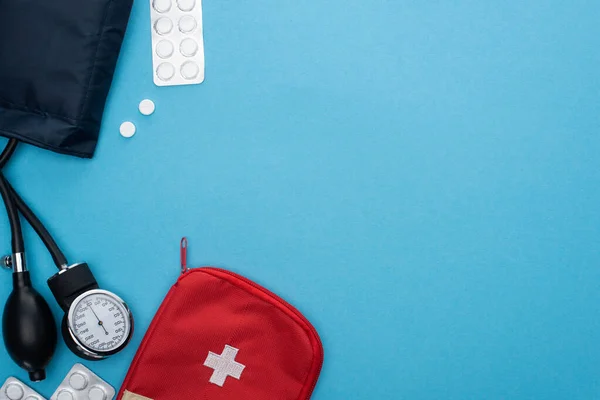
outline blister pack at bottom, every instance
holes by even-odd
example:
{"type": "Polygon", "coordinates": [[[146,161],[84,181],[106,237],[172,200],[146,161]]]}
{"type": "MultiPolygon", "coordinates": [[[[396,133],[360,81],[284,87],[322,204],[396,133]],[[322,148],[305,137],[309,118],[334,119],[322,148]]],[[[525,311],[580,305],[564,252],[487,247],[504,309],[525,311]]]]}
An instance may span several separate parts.
{"type": "Polygon", "coordinates": [[[19,380],[13,377],[9,377],[4,383],[0,389],[0,400],[46,400],[45,398],[28,386],[19,380]]]}
{"type": "Polygon", "coordinates": [[[81,364],[76,364],[69,372],[59,387],[55,391],[50,400],[112,400],[115,395],[115,389],[110,385],[95,374],[90,370],[81,364]]]}

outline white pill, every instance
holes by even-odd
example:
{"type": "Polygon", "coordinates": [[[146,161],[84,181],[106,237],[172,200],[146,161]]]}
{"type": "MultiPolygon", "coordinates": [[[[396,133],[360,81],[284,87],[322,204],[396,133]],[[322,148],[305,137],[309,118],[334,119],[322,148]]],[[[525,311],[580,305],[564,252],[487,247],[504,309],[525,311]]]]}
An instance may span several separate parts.
{"type": "Polygon", "coordinates": [[[191,16],[190,15],[186,15],[179,20],[179,30],[183,33],[189,33],[196,29],[197,23],[195,19],[191,16]]]}
{"type": "Polygon", "coordinates": [[[157,20],[154,25],[154,28],[158,34],[163,35],[165,35],[171,32],[173,28],[173,24],[172,20],[166,17],[162,17],[157,20]]]}
{"type": "Polygon", "coordinates": [[[120,129],[120,133],[123,137],[128,138],[132,137],[136,132],[136,128],[134,124],[130,121],[126,121],[121,124],[120,129]]]}
{"type": "Polygon", "coordinates": [[[175,67],[170,63],[166,62],[161,64],[157,67],[157,74],[160,79],[164,81],[168,81],[169,80],[174,76],[175,72],[175,67]]]}
{"type": "Polygon", "coordinates": [[[58,393],[57,400],[73,400],[74,398],[73,394],[70,391],[64,390],[58,393]]]}
{"type": "Polygon", "coordinates": [[[184,78],[189,80],[193,79],[197,77],[199,72],[199,68],[197,64],[193,62],[189,61],[183,64],[181,68],[181,74],[184,78]]]}
{"type": "Polygon", "coordinates": [[[183,39],[180,45],[180,50],[181,54],[187,57],[192,57],[197,54],[198,48],[198,44],[193,39],[189,38],[184,38],[186,39],[183,39]]]}
{"type": "Polygon", "coordinates": [[[155,105],[153,101],[148,99],[145,99],[141,101],[139,105],[139,109],[140,113],[147,116],[153,114],[155,110],[155,105]]]}
{"type": "Polygon", "coordinates": [[[195,7],[196,1],[194,0],[177,0],[177,4],[179,9],[183,11],[190,11],[195,7]]]}
{"type": "Polygon", "coordinates": [[[170,10],[171,6],[172,5],[171,0],[153,0],[153,7],[156,11],[160,13],[164,13],[170,10]]]}
{"type": "Polygon", "coordinates": [[[69,383],[71,387],[77,390],[83,390],[87,385],[87,378],[83,375],[79,373],[73,373],[69,379],[69,383]]]}
{"type": "Polygon", "coordinates": [[[88,395],[90,400],[104,400],[106,399],[106,395],[104,391],[100,388],[98,387],[94,387],[89,391],[88,395]]]}
{"type": "Polygon", "coordinates": [[[32,395],[25,397],[25,400],[42,400],[41,398],[33,395],[32,395]]]}
{"type": "Polygon", "coordinates": [[[157,44],[156,49],[156,54],[161,58],[165,59],[171,57],[174,51],[174,47],[173,43],[167,40],[162,40],[157,44]]]}
{"type": "Polygon", "coordinates": [[[13,383],[8,385],[5,390],[6,396],[11,400],[17,400],[21,399],[24,395],[24,391],[22,387],[20,385],[16,384],[13,383]]]}

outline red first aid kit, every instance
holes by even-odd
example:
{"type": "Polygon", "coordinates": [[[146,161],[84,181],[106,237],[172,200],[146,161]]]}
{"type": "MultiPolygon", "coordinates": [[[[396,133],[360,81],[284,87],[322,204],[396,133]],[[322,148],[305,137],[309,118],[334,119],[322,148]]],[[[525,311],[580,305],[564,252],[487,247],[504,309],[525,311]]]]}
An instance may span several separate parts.
{"type": "Polygon", "coordinates": [[[239,275],[222,269],[208,267],[187,269],[185,259],[187,241],[182,242],[182,275],[168,293],[150,326],[132,363],[117,398],[124,400],[173,400],[178,399],[211,400],[306,400],[310,398],[318,379],[323,361],[323,348],[316,330],[302,314],[286,302],[266,289],[239,275]]]}

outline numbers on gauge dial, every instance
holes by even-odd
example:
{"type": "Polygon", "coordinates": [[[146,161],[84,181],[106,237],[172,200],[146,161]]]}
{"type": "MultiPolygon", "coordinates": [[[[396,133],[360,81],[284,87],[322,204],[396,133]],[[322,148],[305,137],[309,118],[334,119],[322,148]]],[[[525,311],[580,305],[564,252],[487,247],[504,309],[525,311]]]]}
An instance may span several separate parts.
{"type": "Polygon", "coordinates": [[[107,352],[117,349],[127,339],[130,329],[130,325],[128,313],[121,302],[104,293],[95,293],[82,298],[75,306],[71,323],[71,328],[77,338],[84,346],[96,351],[107,352]]]}

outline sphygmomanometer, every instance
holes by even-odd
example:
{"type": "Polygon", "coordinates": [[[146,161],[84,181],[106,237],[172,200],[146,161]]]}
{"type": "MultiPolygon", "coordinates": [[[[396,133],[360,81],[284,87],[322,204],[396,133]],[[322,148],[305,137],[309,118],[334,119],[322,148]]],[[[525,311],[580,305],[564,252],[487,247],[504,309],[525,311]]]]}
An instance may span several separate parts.
{"type": "MultiPolygon", "coordinates": [[[[20,141],[59,153],[87,158],[92,158],[98,139],[101,120],[130,13],[133,0],[55,0],[49,2],[45,0],[11,1],[0,0],[0,135],[10,139],[0,158],[0,168],[4,166],[20,141]]],[[[65,342],[74,353],[87,360],[101,360],[122,350],[130,340],[133,330],[133,319],[127,304],[116,295],[100,288],[89,266],[84,263],[70,264],[52,236],[0,171],[0,190],[9,218],[12,240],[12,255],[5,258],[5,265],[13,270],[13,291],[8,297],[3,316],[2,327],[4,342],[11,358],[28,372],[32,381],[45,379],[45,369],[54,353],[57,340],[57,328],[50,307],[32,285],[25,258],[25,249],[20,220],[20,214],[30,223],[49,251],[59,271],[47,281],[51,291],[64,313],[60,329],[65,342]]]]}

